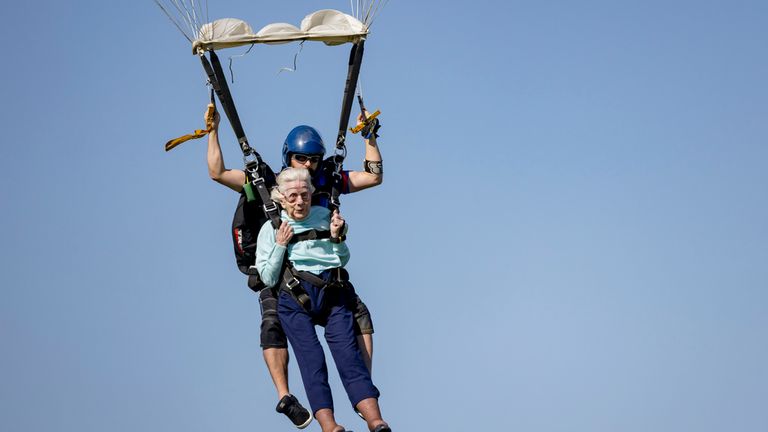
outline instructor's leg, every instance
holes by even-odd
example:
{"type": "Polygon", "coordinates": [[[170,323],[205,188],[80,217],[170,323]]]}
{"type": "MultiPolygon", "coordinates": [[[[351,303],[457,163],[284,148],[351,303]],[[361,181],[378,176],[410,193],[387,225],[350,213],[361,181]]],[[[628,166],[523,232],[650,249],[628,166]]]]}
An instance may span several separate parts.
{"type": "Polygon", "coordinates": [[[287,368],[289,357],[287,348],[265,348],[263,351],[263,356],[273,383],[278,394],[278,400],[289,394],[288,377],[288,370],[287,368]]]}
{"type": "Polygon", "coordinates": [[[276,411],[287,416],[295,426],[301,429],[309,425],[313,417],[289,391],[288,380],[288,367],[289,356],[287,348],[287,339],[277,315],[277,301],[274,290],[264,289],[260,296],[260,300],[262,312],[261,335],[261,343],[264,359],[278,395],[279,402],[276,407],[276,411]]]}
{"type": "Polygon", "coordinates": [[[372,374],[373,344],[373,336],[374,330],[370,313],[367,307],[355,293],[354,288],[350,282],[346,282],[353,296],[353,300],[350,303],[351,310],[354,311],[355,327],[355,333],[357,337],[357,342],[367,368],[372,374]]]}
{"type": "Polygon", "coordinates": [[[372,338],[372,334],[357,335],[357,340],[358,346],[360,350],[365,364],[370,373],[372,373],[373,342],[372,338]]]}
{"type": "Polygon", "coordinates": [[[289,394],[288,375],[288,366],[289,356],[287,348],[287,339],[278,318],[276,293],[274,289],[265,288],[260,291],[260,303],[262,316],[260,340],[263,351],[263,356],[271,378],[275,386],[279,399],[289,394]]]}

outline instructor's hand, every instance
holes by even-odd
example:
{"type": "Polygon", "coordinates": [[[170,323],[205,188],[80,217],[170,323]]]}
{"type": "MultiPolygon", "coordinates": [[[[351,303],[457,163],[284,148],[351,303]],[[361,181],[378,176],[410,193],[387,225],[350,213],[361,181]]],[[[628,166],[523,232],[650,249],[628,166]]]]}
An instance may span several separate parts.
{"type": "Polygon", "coordinates": [[[282,222],[276,234],[276,243],[282,246],[286,246],[291,239],[293,235],[293,231],[290,225],[286,221],[282,221],[282,222]]]}
{"type": "Polygon", "coordinates": [[[210,126],[211,130],[217,130],[219,125],[220,120],[220,116],[218,112],[212,104],[209,104],[204,115],[204,119],[206,126],[210,126]],[[212,114],[211,112],[212,109],[212,114]]]}

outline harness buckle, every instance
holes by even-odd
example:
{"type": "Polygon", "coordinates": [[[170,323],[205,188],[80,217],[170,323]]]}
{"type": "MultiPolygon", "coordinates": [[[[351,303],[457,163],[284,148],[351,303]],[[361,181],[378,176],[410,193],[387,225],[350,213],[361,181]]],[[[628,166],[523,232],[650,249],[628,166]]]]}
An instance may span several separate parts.
{"type": "Polygon", "coordinates": [[[291,291],[293,291],[296,287],[300,285],[300,281],[295,277],[293,277],[287,282],[286,283],[286,287],[291,291]]]}
{"type": "Polygon", "coordinates": [[[272,213],[277,211],[278,209],[276,203],[273,201],[269,201],[269,203],[264,204],[263,209],[264,207],[264,211],[271,214],[272,213]]]}
{"type": "Polygon", "coordinates": [[[252,185],[259,187],[259,186],[263,186],[265,183],[265,181],[263,177],[253,175],[255,171],[249,171],[252,175],[253,180],[251,182],[252,185]]]}

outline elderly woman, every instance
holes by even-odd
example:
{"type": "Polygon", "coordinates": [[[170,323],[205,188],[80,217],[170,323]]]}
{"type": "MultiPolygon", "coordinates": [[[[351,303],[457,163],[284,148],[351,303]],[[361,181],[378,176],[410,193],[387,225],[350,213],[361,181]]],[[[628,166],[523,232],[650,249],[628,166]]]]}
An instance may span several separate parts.
{"type": "Polygon", "coordinates": [[[296,356],[307,396],[314,415],[320,424],[323,432],[342,432],[345,428],[336,423],[333,412],[333,403],[323,349],[315,333],[315,325],[325,326],[325,338],[350,401],[366,420],[369,430],[377,432],[389,432],[391,428],[382,420],[378,404],[379,392],[372,382],[370,373],[359,350],[354,330],[354,315],[348,307],[353,290],[344,267],[351,255],[344,241],[345,222],[337,210],[332,213],[325,207],[311,206],[313,188],[309,171],[302,168],[286,168],[277,178],[277,185],[272,192],[272,199],[280,203],[284,210],[281,215],[282,224],[276,231],[269,222],[265,223],[258,235],[256,266],[267,287],[279,287],[278,316],[296,356]]]}

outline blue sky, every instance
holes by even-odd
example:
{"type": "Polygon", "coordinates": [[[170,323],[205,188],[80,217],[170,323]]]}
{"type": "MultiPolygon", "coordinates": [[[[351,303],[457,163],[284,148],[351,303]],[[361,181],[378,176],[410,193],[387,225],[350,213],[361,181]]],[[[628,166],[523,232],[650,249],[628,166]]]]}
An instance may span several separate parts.
{"type": "MultiPolygon", "coordinates": [[[[386,174],[383,186],[343,199],[343,212],[350,223],[351,273],[376,322],[374,380],[382,392],[382,412],[397,431],[460,431],[496,428],[534,432],[587,431],[766,431],[768,389],[768,169],[767,3],[754,1],[408,2],[392,0],[379,15],[367,44],[361,80],[368,107],[382,109],[381,145],[386,174]]],[[[5,61],[2,69],[4,133],[0,225],[0,344],[0,429],[10,431],[288,431],[294,428],[274,411],[276,398],[258,349],[258,303],[234,265],[228,231],[237,196],[207,178],[204,141],[189,142],[167,154],[161,149],[168,139],[200,127],[208,96],[202,69],[186,41],[152,2],[46,1],[4,4],[5,61]]],[[[297,44],[254,48],[247,56],[233,58],[233,91],[250,143],[275,167],[283,138],[295,124],[313,124],[331,142],[337,125],[349,48],[304,44],[295,73],[276,73],[293,62],[297,44]]],[[[257,28],[276,21],[298,23],[306,13],[327,7],[349,12],[349,2],[209,0],[211,17],[241,17],[257,28]]],[[[363,431],[334,375],[338,419],[351,430],[363,431]]],[[[229,167],[242,165],[232,133],[224,123],[221,141],[229,167]]],[[[361,168],[363,143],[350,138],[347,168],[361,168]]],[[[292,365],[292,390],[305,401],[297,371],[292,365]]],[[[225,63],[245,49],[220,51],[225,63]]]]}

